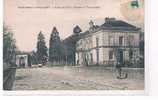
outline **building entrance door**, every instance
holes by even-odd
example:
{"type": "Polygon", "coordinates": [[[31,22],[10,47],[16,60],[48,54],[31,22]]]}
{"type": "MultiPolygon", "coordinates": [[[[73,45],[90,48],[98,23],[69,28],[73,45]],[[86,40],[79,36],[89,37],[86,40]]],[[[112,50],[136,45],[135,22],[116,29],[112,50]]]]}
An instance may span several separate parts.
{"type": "Polygon", "coordinates": [[[123,51],[121,49],[119,52],[119,63],[122,64],[123,64],[123,51]]]}

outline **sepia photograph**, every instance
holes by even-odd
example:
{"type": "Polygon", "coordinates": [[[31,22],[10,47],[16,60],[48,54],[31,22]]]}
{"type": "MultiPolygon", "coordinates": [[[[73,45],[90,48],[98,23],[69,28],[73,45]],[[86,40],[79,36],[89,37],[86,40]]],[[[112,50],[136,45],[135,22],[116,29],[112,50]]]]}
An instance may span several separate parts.
{"type": "Polygon", "coordinates": [[[22,91],[29,90],[26,92],[43,90],[48,91],[54,91],[52,90],[63,91],[67,90],[74,91],[84,90],[93,91],[97,91],[101,90],[105,91],[110,90],[119,90],[124,91],[128,90],[133,91],[145,91],[145,66],[144,61],[145,57],[144,52],[144,37],[145,33],[144,24],[144,0],[4,0],[3,21],[3,91],[22,91]]]}

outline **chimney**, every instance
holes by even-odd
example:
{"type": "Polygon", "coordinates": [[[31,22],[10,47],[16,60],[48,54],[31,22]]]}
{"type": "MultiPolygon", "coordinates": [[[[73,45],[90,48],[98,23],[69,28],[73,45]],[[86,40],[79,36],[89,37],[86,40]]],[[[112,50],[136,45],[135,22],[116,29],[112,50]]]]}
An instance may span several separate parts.
{"type": "Polygon", "coordinates": [[[106,17],[105,19],[105,23],[109,23],[116,20],[113,16],[112,18],[106,17]]]}

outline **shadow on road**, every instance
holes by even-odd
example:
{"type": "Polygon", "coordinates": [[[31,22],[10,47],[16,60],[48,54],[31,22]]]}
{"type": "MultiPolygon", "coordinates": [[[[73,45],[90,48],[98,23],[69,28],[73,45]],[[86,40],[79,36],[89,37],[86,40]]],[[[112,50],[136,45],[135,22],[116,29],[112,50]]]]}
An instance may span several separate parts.
{"type": "Polygon", "coordinates": [[[17,76],[16,75],[15,80],[22,80],[26,78],[28,78],[28,76],[17,76]]]}

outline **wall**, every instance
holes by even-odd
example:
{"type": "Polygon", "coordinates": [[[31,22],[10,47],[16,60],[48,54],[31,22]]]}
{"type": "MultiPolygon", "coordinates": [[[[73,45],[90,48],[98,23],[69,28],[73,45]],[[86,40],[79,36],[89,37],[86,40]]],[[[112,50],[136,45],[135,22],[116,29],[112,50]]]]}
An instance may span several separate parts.
{"type": "MultiPolygon", "coordinates": [[[[85,37],[85,38],[80,39],[77,43],[78,43],[77,50],[81,50],[78,54],[76,52],[76,63],[78,59],[79,60],[79,64],[82,65],[84,60],[82,59],[86,56],[84,55],[90,55],[90,53],[92,53],[93,59],[93,63],[89,63],[90,65],[94,65],[97,64],[97,48],[98,48],[99,52],[99,65],[105,65],[113,62],[116,61],[116,58],[114,54],[113,55],[113,59],[110,59],[109,61],[109,51],[114,50],[116,49],[113,47],[117,46],[117,48],[123,49],[123,53],[124,61],[129,61],[129,46],[133,46],[135,47],[131,49],[134,51],[134,56],[139,56],[139,33],[133,32],[121,31],[115,32],[117,31],[107,31],[101,30],[95,33],[90,33],[90,35],[85,37]],[[121,45],[119,45],[119,37],[123,36],[123,44],[121,45]],[[97,45],[96,37],[97,39],[98,37],[98,46],[97,45]],[[132,36],[132,39],[128,39],[131,38],[132,36]],[[112,40],[111,38],[112,36],[112,40]],[[79,53],[79,57],[78,55],[79,53]],[[82,50],[81,49],[82,47],[82,50]]],[[[136,57],[133,58],[136,59],[136,57]]]]}

